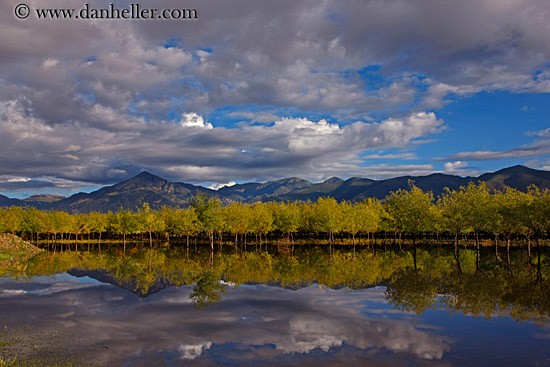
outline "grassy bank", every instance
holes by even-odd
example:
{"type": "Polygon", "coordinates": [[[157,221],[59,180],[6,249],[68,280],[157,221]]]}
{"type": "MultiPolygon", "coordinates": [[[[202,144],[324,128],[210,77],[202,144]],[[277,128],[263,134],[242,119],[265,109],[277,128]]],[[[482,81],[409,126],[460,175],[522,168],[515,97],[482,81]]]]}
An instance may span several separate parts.
{"type": "Polygon", "coordinates": [[[0,234],[0,272],[11,268],[18,263],[23,261],[33,256],[42,251],[42,250],[23,240],[17,236],[10,234],[4,234],[0,234]]]}

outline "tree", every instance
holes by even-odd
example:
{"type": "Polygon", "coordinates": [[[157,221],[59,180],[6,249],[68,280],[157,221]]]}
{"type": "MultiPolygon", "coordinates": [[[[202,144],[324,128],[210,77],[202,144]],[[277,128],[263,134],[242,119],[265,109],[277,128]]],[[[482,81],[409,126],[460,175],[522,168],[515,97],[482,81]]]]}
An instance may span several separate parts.
{"type": "Polygon", "coordinates": [[[22,224],[21,222],[22,227],[21,229],[22,231],[31,235],[31,240],[33,239],[33,235],[36,234],[36,241],[38,241],[38,234],[42,232],[43,228],[43,216],[42,212],[32,207],[28,207],[23,209],[22,216],[22,224]]]}
{"type": "Polygon", "coordinates": [[[251,224],[252,220],[250,207],[247,205],[235,202],[230,205],[225,207],[223,210],[223,218],[226,223],[226,226],[224,226],[230,233],[235,234],[235,245],[237,244],[237,240],[238,236],[245,236],[251,229],[251,224]]]}
{"type": "Polygon", "coordinates": [[[531,185],[528,189],[527,193],[522,195],[524,199],[520,208],[521,215],[524,225],[528,230],[528,248],[529,262],[531,262],[530,235],[532,234],[535,238],[540,266],[540,258],[539,239],[544,230],[550,226],[550,218],[548,215],[550,212],[548,205],[550,201],[548,197],[550,194],[546,189],[543,193],[535,185],[531,185]]]}
{"type": "Polygon", "coordinates": [[[506,247],[508,268],[511,264],[510,257],[510,238],[513,233],[519,233],[521,230],[522,221],[520,208],[522,203],[522,194],[513,188],[507,187],[504,192],[497,192],[492,199],[495,200],[498,212],[500,216],[500,220],[498,223],[498,231],[504,235],[506,239],[506,247]]]}
{"type": "Polygon", "coordinates": [[[101,239],[102,233],[106,231],[108,223],[108,218],[105,214],[97,212],[92,212],[88,214],[89,228],[90,232],[98,233],[98,245],[101,252],[101,239]]]}
{"type": "Polygon", "coordinates": [[[209,197],[199,192],[194,198],[191,204],[191,206],[196,212],[203,231],[208,235],[212,252],[214,249],[214,233],[221,219],[219,212],[222,203],[217,199],[212,197],[209,197]]]}
{"type": "Polygon", "coordinates": [[[199,231],[200,225],[198,217],[194,209],[190,208],[191,209],[179,209],[174,212],[173,224],[175,233],[186,236],[187,250],[189,247],[189,235],[195,234],[199,231]]]}
{"type": "Polygon", "coordinates": [[[414,264],[416,269],[416,237],[421,233],[427,230],[430,226],[432,219],[434,200],[432,192],[424,193],[421,189],[417,187],[409,179],[409,191],[401,189],[392,193],[386,197],[386,206],[389,214],[394,218],[398,230],[402,232],[409,233],[413,235],[414,264]]]}
{"type": "Polygon", "coordinates": [[[272,213],[267,204],[263,203],[255,203],[251,208],[251,219],[250,228],[255,234],[260,236],[260,251],[261,249],[261,242],[262,244],[261,235],[264,234],[264,240],[268,232],[272,231],[273,227],[273,217],[272,213]]]}
{"type": "Polygon", "coordinates": [[[127,234],[132,234],[138,231],[138,223],[133,213],[129,210],[125,210],[121,208],[118,212],[114,214],[110,211],[108,215],[109,221],[109,227],[112,232],[123,236],[123,247],[124,255],[125,257],[126,242],[126,238],[127,234]]]}
{"type": "Polygon", "coordinates": [[[445,187],[445,190],[440,197],[437,203],[440,206],[443,219],[444,227],[450,232],[454,234],[454,253],[458,271],[460,274],[461,270],[459,252],[459,236],[467,225],[467,209],[465,197],[465,188],[462,187],[458,190],[451,190],[445,187]]]}
{"type": "Polygon", "coordinates": [[[379,230],[381,221],[384,216],[388,216],[384,209],[380,203],[377,199],[370,198],[358,203],[356,203],[355,206],[357,210],[358,230],[359,232],[368,234],[377,232],[379,230]]]}
{"type": "Polygon", "coordinates": [[[336,200],[330,197],[320,197],[313,206],[314,227],[317,231],[324,232],[329,234],[329,244],[334,245],[334,233],[341,231],[343,223],[342,222],[342,213],[341,208],[336,200]]]}
{"type": "Polygon", "coordinates": [[[497,211],[491,196],[484,181],[477,184],[470,182],[465,189],[461,188],[464,193],[461,197],[463,201],[463,207],[464,211],[463,215],[466,220],[466,225],[471,228],[472,228],[475,234],[476,250],[476,269],[479,270],[480,254],[480,245],[479,236],[480,232],[485,231],[490,229],[491,219],[497,211]]]}
{"type": "Polygon", "coordinates": [[[286,203],[282,202],[280,203],[270,203],[269,206],[272,212],[272,215],[274,219],[274,229],[279,231],[287,235],[287,239],[290,239],[291,235],[298,230],[299,226],[299,209],[296,203],[286,203]]]}
{"type": "Polygon", "coordinates": [[[1,225],[0,232],[8,232],[14,234],[22,230],[22,226],[23,210],[21,207],[10,207],[2,210],[1,219],[1,225]]]}
{"type": "Polygon", "coordinates": [[[151,210],[148,203],[143,203],[142,207],[141,207],[136,216],[137,218],[139,231],[143,231],[147,232],[149,236],[149,240],[150,248],[152,248],[152,232],[162,232],[165,228],[165,224],[159,213],[151,210]]]}

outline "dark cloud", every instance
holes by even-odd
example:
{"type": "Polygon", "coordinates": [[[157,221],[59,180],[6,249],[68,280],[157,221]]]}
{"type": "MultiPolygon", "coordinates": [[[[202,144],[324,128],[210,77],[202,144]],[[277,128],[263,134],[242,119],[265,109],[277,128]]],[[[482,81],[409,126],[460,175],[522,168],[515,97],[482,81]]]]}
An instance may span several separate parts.
{"type": "Polygon", "coordinates": [[[38,190],[55,187],[55,184],[51,182],[38,180],[30,180],[26,181],[0,181],[0,190],[8,191],[31,190],[38,190]]]}
{"type": "MultiPolygon", "coordinates": [[[[51,177],[78,182],[111,183],[145,168],[177,180],[217,181],[279,178],[292,175],[321,179],[337,174],[370,174],[359,154],[373,148],[405,148],[440,131],[443,122],[428,112],[442,107],[450,97],[497,90],[543,93],[550,92],[550,48],[548,15],[550,6],[546,0],[468,1],[457,2],[425,1],[271,1],[267,0],[189,1],[184,6],[197,8],[200,19],[191,21],[40,20],[32,15],[24,21],[13,16],[16,0],[6,0],[0,4],[0,149],[0,173],[31,178],[51,177]],[[293,130],[281,122],[288,118],[298,127],[301,117],[317,113],[330,116],[341,124],[329,134],[321,131],[318,124],[293,130]],[[241,109],[246,122],[227,128],[208,129],[207,121],[218,119],[228,105],[238,114],[241,109]],[[204,119],[204,126],[178,121],[194,112],[204,119]],[[425,126],[412,120],[422,114],[432,121],[425,126]]],[[[28,1],[29,7],[83,7],[81,1],[28,1]]],[[[157,8],[182,7],[178,0],[139,3],[157,8]]],[[[103,1],[89,1],[91,7],[109,5],[103,1]]],[[[449,160],[466,160],[460,153],[449,160]]],[[[116,3],[121,8],[128,5],[128,1],[116,3]]],[[[400,173],[403,165],[392,170],[400,173]]]]}

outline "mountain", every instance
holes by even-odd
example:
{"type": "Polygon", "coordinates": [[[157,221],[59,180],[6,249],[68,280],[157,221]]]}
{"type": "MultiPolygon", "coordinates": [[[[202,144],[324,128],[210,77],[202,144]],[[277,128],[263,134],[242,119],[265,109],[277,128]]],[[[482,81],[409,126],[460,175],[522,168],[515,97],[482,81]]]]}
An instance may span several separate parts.
{"type": "Polygon", "coordinates": [[[22,200],[29,203],[50,203],[55,202],[61,200],[65,198],[65,196],[52,194],[35,194],[25,199],[22,200]]]}
{"type": "Polygon", "coordinates": [[[526,192],[529,185],[534,184],[543,189],[550,189],[550,172],[532,169],[522,166],[514,166],[491,173],[486,173],[478,177],[463,177],[438,173],[425,176],[405,176],[382,180],[355,177],[345,180],[337,177],[333,177],[321,183],[314,183],[295,177],[262,183],[246,183],[222,188],[217,191],[185,183],[175,183],[146,172],[112,186],[108,186],[91,193],[79,193],[66,198],[49,195],[34,195],[24,200],[12,199],[0,194],[0,206],[32,206],[42,209],[53,209],[76,213],[116,211],[122,207],[134,210],[146,202],[154,209],[159,209],[163,206],[180,207],[187,207],[198,193],[217,197],[225,204],[236,202],[254,203],[260,201],[316,201],[319,197],[330,196],[338,200],[359,201],[372,197],[384,199],[390,192],[409,188],[409,180],[424,191],[432,191],[435,196],[440,195],[446,186],[450,189],[457,189],[461,186],[465,186],[470,182],[485,181],[489,189],[502,189],[507,186],[526,192]]]}
{"type": "Polygon", "coordinates": [[[313,185],[311,182],[298,178],[294,177],[275,181],[271,181],[263,184],[253,183],[239,184],[227,187],[224,187],[218,190],[219,195],[232,201],[248,202],[267,201],[294,191],[294,190],[311,187],[313,185]]]}
{"type": "Polygon", "coordinates": [[[65,197],[61,195],[47,194],[36,194],[22,200],[24,202],[29,206],[32,206],[39,209],[46,209],[50,208],[52,203],[65,199],[65,197]]]}
{"type": "Polygon", "coordinates": [[[545,188],[550,188],[550,172],[532,169],[521,165],[517,165],[512,167],[506,168],[493,173],[487,173],[480,176],[478,179],[487,183],[488,188],[501,190],[507,186],[512,187],[525,192],[529,186],[533,184],[542,189],[545,188]]]}
{"type": "Polygon", "coordinates": [[[52,208],[69,212],[70,213],[85,213],[95,211],[103,212],[112,211],[117,211],[121,208],[134,210],[146,202],[154,209],[159,209],[163,206],[172,206],[177,207],[188,206],[191,201],[197,193],[202,193],[216,196],[217,192],[203,187],[184,183],[173,183],[164,179],[146,172],[142,173],[130,179],[112,186],[108,186],[91,193],[79,193],[62,200],[56,202],[52,204],[52,208]]]}
{"type": "Polygon", "coordinates": [[[12,199],[6,196],[2,195],[0,195],[0,207],[19,206],[25,206],[23,201],[16,199],[12,199]]]}

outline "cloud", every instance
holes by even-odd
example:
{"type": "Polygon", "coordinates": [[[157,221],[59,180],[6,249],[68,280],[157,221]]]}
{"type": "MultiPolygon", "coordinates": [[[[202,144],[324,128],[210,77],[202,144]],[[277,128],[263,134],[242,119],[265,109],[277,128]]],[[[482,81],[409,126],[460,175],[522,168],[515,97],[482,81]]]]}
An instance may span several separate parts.
{"type": "MultiPolygon", "coordinates": [[[[378,122],[355,122],[344,126],[324,120],[312,121],[305,118],[280,118],[271,123],[256,125],[244,125],[232,128],[216,127],[197,113],[184,113],[179,121],[149,121],[126,114],[118,114],[115,109],[96,104],[84,111],[89,121],[96,120],[102,122],[86,124],[80,122],[51,125],[29,113],[19,101],[0,102],[0,152],[15,159],[0,161],[0,169],[6,174],[15,177],[38,177],[58,188],[67,186],[68,181],[85,186],[111,183],[128,177],[146,169],[171,179],[199,182],[216,182],[225,183],[229,180],[264,180],[290,176],[322,179],[341,173],[365,174],[371,171],[361,168],[363,152],[373,149],[405,148],[422,142],[423,138],[439,133],[444,123],[432,112],[417,112],[401,118],[391,118],[378,122]]],[[[10,184],[11,189],[17,189],[16,184],[10,184]]],[[[29,186],[21,183],[19,189],[29,186]]]]}
{"type": "Polygon", "coordinates": [[[210,123],[205,123],[205,122],[202,116],[201,116],[196,113],[184,113],[181,118],[182,119],[178,122],[182,125],[180,126],[189,127],[195,127],[208,129],[212,129],[213,127],[214,126],[210,123]]]}
{"type": "Polygon", "coordinates": [[[433,159],[437,161],[444,161],[448,160],[455,161],[478,161],[495,160],[509,158],[533,158],[542,157],[550,155],[550,128],[538,131],[530,131],[525,133],[526,136],[533,136],[536,138],[530,143],[526,144],[510,149],[503,151],[481,151],[461,152],[445,157],[440,157],[433,159]]]}
{"type": "Polygon", "coordinates": [[[207,342],[191,345],[181,345],[178,347],[178,351],[180,354],[180,360],[192,360],[197,358],[201,356],[204,350],[208,350],[212,346],[212,342],[207,342]]]}
{"type": "MultiPolygon", "coordinates": [[[[433,113],[454,98],[486,91],[509,91],[515,93],[548,93],[550,89],[550,49],[547,0],[506,1],[481,0],[472,14],[470,2],[412,1],[385,2],[356,0],[341,2],[251,0],[195,2],[187,4],[198,9],[201,18],[197,21],[45,21],[31,16],[23,22],[12,15],[16,0],[5,0],[0,7],[0,111],[0,152],[11,159],[0,162],[0,173],[42,180],[44,176],[78,182],[106,184],[128,177],[146,168],[173,179],[220,182],[236,179],[268,179],[291,175],[322,179],[329,169],[335,170],[327,175],[367,172],[359,154],[370,149],[407,148],[442,130],[443,124],[433,113]],[[238,126],[224,120],[226,112],[232,119],[242,117],[245,121],[238,126]]],[[[464,152],[444,161],[507,157],[507,152],[464,152]]],[[[545,149],[526,146],[519,156],[530,157],[545,149]]],[[[151,7],[180,7],[177,1],[150,2],[151,7]]],[[[31,9],[41,6],[60,6],[58,1],[30,2],[31,9]]],[[[63,2],[63,7],[82,7],[82,2],[63,2]]],[[[103,1],[89,1],[91,7],[104,5],[103,1]]]]}
{"type": "Polygon", "coordinates": [[[469,165],[465,162],[460,161],[457,161],[453,162],[448,162],[444,164],[444,167],[445,171],[450,172],[454,172],[460,169],[467,167],[469,165]]]}
{"type": "Polygon", "coordinates": [[[526,136],[546,137],[550,138],[550,128],[547,128],[547,129],[536,131],[530,131],[525,133],[526,136]]]}
{"type": "Polygon", "coordinates": [[[224,187],[230,187],[236,185],[236,182],[233,181],[226,183],[221,183],[213,184],[207,187],[210,189],[214,190],[218,190],[224,187]]]}
{"type": "Polygon", "coordinates": [[[343,351],[349,353],[363,355],[365,350],[387,350],[397,354],[401,353],[417,360],[440,360],[451,348],[450,340],[434,331],[430,326],[409,320],[403,313],[395,314],[395,310],[388,309],[384,295],[384,286],[358,292],[320,288],[316,285],[296,291],[264,286],[246,286],[231,288],[218,306],[198,314],[188,299],[193,287],[169,288],[144,299],[110,285],[90,284],[70,278],[58,282],[55,287],[44,281],[33,280],[28,282],[6,284],[0,305],[0,311],[10,315],[7,325],[11,330],[24,325],[32,314],[34,318],[33,330],[45,331],[56,330],[61,341],[64,335],[71,335],[71,343],[65,341],[63,345],[77,345],[84,359],[93,357],[95,362],[107,365],[114,360],[127,361],[138,356],[144,361],[151,356],[170,356],[189,361],[199,359],[213,363],[220,348],[246,354],[253,352],[256,365],[275,360],[285,354],[301,354],[306,360],[311,352],[343,351]],[[108,349],[89,348],[97,345],[108,346],[108,349]]]}
{"type": "MultiPolygon", "coordinates": [[[[498,6],[491,0],[480,1],[474,15],[468,2],[442,3],[438,1],[385,3],[353,0],[345,4],[335,1],[278,2],[241,0],[229,4],[222,1],[192,3],[205,18],[195,22],[58,21],[43,21],[31,17],[23,22],[12,16],[15,0],[4,1],[1,8],[2,34],[9,34],[0,47],[2,83],[26,87],[24,92],[41,109],[36,112],[55,121],[56,115],[46,100],[62,102],[68,118],[77,114],[83,98],[122,109],[130,108],[132,104],[173,100],[173,112],[195,111],[202,114],[227,105],[265,105],[321,111],[351,116],[421,104],[438,108],[449,94],[461,95],[480,91],[507,90],[518,92],[549,92],[550,74],[546,62],[550,55],[550,43],[544,36],[550,29],[544,15],[548,8],[546,0],[511,1],[507,7],[498,6]],[[359,71],[373,65],[381,66],[373,75],[384,79],[375,85],[359,71]],[[417,76],[427,77],[420,85],[417,76]],[[167,48],[165,40],[174,40],[167,48]],[[49,90],[55,93],[40,93],[49,90]]],[[[164,1],[154,6],[178,6],[177,1],[164,1]]],[[[162,111],[149,111],[151,119],[161,117],[162,111]]],[[[90,6],[100,6],[102,2],[92,1],[90,6]]],[[[72,2],[76,8],[83,4],[72,2]]]]}

